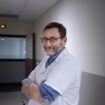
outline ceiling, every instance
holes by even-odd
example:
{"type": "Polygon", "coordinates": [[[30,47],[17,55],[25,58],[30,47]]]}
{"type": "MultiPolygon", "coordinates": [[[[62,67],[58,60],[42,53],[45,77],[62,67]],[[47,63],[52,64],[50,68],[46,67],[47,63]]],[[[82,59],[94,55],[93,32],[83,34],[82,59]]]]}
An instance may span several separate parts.
{"type": "Polygon", "coordinates": [[[0,0],[0,21],[4,20],[8,20],[6,21],[11,20],[21,21],[32,22],[36,20],[34,19],[36,19],[41,15],[47,10],[55,4],[58,0],[0,0]]]}

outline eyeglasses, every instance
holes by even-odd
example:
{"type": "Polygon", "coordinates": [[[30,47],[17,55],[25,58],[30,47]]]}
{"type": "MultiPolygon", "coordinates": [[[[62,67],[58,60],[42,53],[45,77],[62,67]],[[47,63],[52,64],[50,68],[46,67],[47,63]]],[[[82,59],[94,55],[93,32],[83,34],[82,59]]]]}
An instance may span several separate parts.
{"type": "Polygon", "coordinates": [[[49,39],[50,43],[54,43],[55,42],[59,39],[61,39],[61,37],[52,37],[48,38],[46,37],[42,37],[41,40],[43,43],[46,43],[49,39]]]}

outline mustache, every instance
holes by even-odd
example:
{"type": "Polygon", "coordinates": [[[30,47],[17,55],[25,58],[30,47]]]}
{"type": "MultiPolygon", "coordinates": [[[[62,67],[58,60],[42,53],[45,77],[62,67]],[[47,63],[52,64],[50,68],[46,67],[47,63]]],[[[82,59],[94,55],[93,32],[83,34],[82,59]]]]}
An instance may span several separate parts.
{"type": "Polygon", "coordinates": [[[46,47],[45,45],[44,49],[53,49],[53,47],[46,47]]]}

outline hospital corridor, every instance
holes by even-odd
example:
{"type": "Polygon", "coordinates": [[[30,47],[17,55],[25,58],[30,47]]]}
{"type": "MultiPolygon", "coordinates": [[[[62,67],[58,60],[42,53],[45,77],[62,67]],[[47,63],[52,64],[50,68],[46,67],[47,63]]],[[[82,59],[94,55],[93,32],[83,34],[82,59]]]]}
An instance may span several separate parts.
{"type": "MultiPolygon", "coordinates": [[[[54,54],[56,55],[54,59],[60,54],[57,51],[54,45],[59,44],[55,41],[62,41],[61,45],[65,48],[57,47],[62,52],[66,47],[70,53],[75,56],[80,66],[81,76],[80,86],[79,95],[79,101],[78,105],[105,105],[105,10],[105,0],[0,0],[0,105],[28,105],[29,99],[21,92],[22,84],[22,80],[28,77],[31,72],[39,65],[46,55],[50,56],[54,54]],[[53,36],[56,34],[52,34],[44,27],[51,22],[53,23],[55,22],[62,23],[66,27],[66,31],[67,37],[63,41],[61,36],[53,36]],[[51,48],[58,53],[58,55],[52,51],[53,53],[50,52],[51,48]],[[51,45],[51,47],[46,46],[44,45],[51,45]],[[50,48],[47,51],[46,48],[50,48]]],[[[45,84],[46,79],[41,75],[38,76],[45,81],[37,80],[45,84]]],[[[70,64],[63,62],[59,70],[63,69],[63,65],[70,64]]],[[[62,84],[70,83],[64,79],[64,81],[59,82],[62,84]]],[[[66,70],[62,72],[64,75],[58,77],[63,77],[63,76],[68,73],[66,70]]],[[[57,90],[56,95],[62,95],[58,92],[62,92],[57,90]]],[[[73,74],[72,73],[68,77],[72,78],[73,74]]],[[[55,84],[55,90],[59,88],[56,88],[57,84],[55,84]]],[[[48,67],[47,63],[44,67],[48,67]]],[[[53,76],[57,77],[55,73],[53,76]]],[[[59,30],[57,32],[61,34],[59,30]]],[[[69,71],[69,65],[67,69],[69,71]]],[[[53,78],[56,80],[59,78],[53,78]]],[[[64,56],[60,57],[63,58],[64,56]]],[[[47,83],[50,84],[51,82],[47,83]]],[[[55,67],[57,66],[52,66],[55,67]]]]}

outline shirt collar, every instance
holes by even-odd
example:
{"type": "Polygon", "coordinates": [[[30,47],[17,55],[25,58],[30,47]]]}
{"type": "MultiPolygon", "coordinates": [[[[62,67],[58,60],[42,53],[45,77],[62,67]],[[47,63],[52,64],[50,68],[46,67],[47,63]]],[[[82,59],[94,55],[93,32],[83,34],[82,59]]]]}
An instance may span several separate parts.
{"type": "Polygon", "coordinates": [[[51,64],[58,56],[64,49],[64,47],[62,50],[49,57],[46,63],[46,69],[47,67],[47,66],[51,64]]]}

